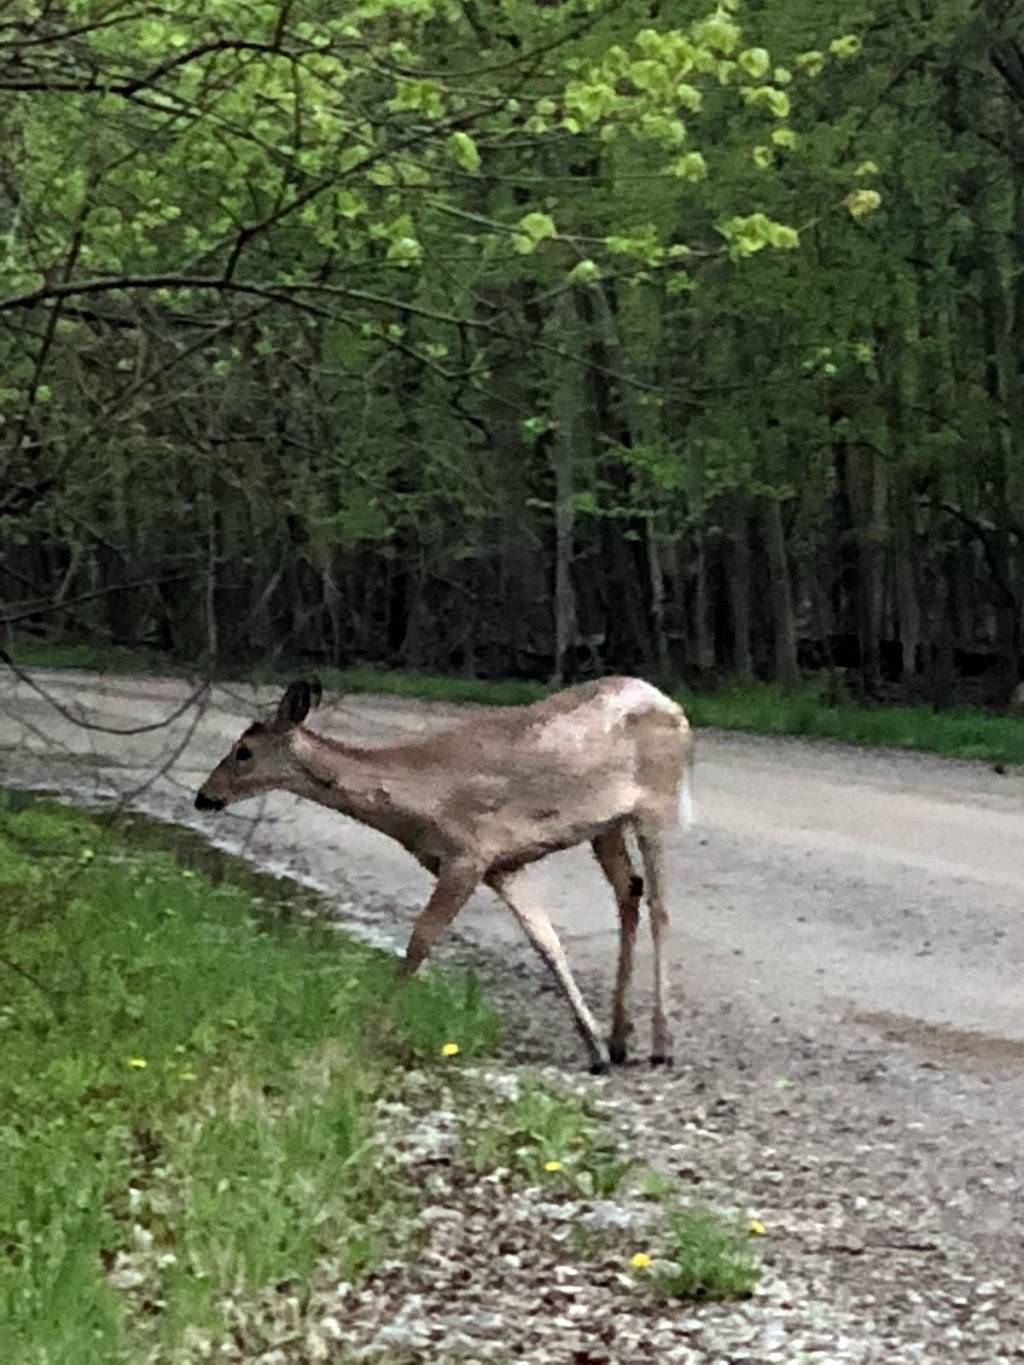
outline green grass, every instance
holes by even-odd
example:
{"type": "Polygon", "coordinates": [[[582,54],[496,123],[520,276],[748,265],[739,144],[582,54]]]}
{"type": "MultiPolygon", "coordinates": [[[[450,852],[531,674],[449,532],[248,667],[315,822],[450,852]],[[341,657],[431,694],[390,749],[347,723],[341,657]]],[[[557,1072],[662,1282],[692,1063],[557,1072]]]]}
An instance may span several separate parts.
{"type": "Polygon", "coordinates": [[[184,672],[181,666],[156,651],[108,645],[65,644],[26,639],[13,644],[7,649],[15,663],[24,668],[70,669],[119,674],[143,674],[149,672],[166,675],[184,672]]]}
{"type": "MultiPolygon", "coordinates": [[[[549,1196],[602,1201],[622,1194],[657,1204],[661,1229],[651,1237],[656,1244],[648,1266],[636,1266],[637,1287],[659,1299],[726,1300],[750,1296],[760,1277],[759,1263],[751,1248],[749,1231],[712,1210],[683,1208],[677,1182],[651,1169],[639,1167],[612,1138],[584,1101],[563,1091],[526,1080],[513,1098],[491,1103],[487,1111],[467,1114],[462,1144],[469,1165],[479,1173],[507,1172],[514,1183],[538,1187],[549,1196]]],[[[583,1259],[631,1261],[620,1233],[576,1229],[573,1242],[583,1259]]]]}
{"type": "Polygon", "coordinates": [[[525,1082],[514,1099],[492,1103],[487,1116],[479,1115],[468,1128],[465,1145],[470,1165],[478,1171],[509,1170],[518,1180],[587,1198],[613,1196],[634,1163],[625,1157],[584,1103],[573,1096],[532,1082],[525,1082]]]}
{"type": "Polygon", "coordinates": [[[681,1209],[668,1219],[668,1237],[664,1252],[655,1263],[653,1282],[658,1292],[668,1297],[702,1301],[744,1298],[753,1292],[760,1275],[757,1259],[751,1251],[748,1233],[713,1211],[696,1209],[681,1209]]]}
{"type": "MultiPolygon", "coordinates": [[[[695,725],[759,734],[826,739],[852,745],[903,749],[1006,765],[1024,765],[1024,719],[964,707],[938,712],[926,706],[895,705],[831,704],[823,699],[821,683],[811,682],[792,691],[761,683],[731,685],[709,694],[677,689],[673,691],[695,725]]],[[[325,687],[336,692],[379,694],[438,702],[495,705],[525,704],[549,694],[553,689],[541,683],[520,680],[490,681],[363,667],[319,670],[325,687]]],[[[79,646],[53,646],[28,642],[12,648],[13,659],[24,667],[78,668],[125,673],[168,673],[176,670],[166,659],[151,653],[79,646]]],[[[238,670],[251,681],[284,682],[296,672],[295,667],[238,670]]]]}
{"type": "Polygon", "coordinates": [[[1024,719],[965,707],[937,712],[925,706],[893,705],[868,706],[852,703],[829,705],[820,699],[819,690],[811,684],[792,692],[766,684],[735,685],[713,694],[687,694],[680,697],[695,725],[773,735],[821,738],[854,745],[897,748],[1014,765],[1024,764],[1024,719]]]}
{"type": "Polygon", "coordinates": [[[189,1333],[224,1339],[223,1303],[252,1304],[282,1282],[300,1283],[325,1259],[340,1279],[359,1277],[392,1242],[402,1209],[413,1196],[390,1164],[375,1121],[375,1103],[409,1062],[431,1066],[446,1041],[469,1057],[494,1047],[498,1025],[468,978],[436,975],[394,991],[394,962],[303,916],[308,901],[290,895],[277,880],[219,865],[219,878],[178,860],[164,833],[151,835],[137,821],[126,835],[85,814],[50,804],[8,799],[0,808],[0,1329],[0,1360],[26,1365],[109,1365],[123,1361],[189,1359],[189,1333]]]}

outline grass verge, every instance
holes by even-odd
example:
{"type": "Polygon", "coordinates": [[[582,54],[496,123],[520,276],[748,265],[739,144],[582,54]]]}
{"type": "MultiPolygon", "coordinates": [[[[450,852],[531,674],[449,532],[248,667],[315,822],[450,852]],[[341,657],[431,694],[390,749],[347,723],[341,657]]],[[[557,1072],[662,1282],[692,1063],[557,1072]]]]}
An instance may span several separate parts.
{"type": "MultiPolygon", "coordinates": [[[[732,685],[710,694],[676,689],[675,694],[695,725],[759,734],[820,738],[853,745],[901,749],[1008,765],[1024,765],[1024,719],[966,707],[937,712],[925,706],[830,704],[823,699],[821,687],[813,682],[791,692],[766,683],[732,685]]],[[[522,680],[491,681],[364,668],[320,670],[325,687],[338,692],[380,694],[439,702],[513,706],[537,700],[553,690],[544,684],[522,680]]],[[[27,641],[12,649],[12,656],[22,667],[75,668],[126,674],[175,672],[167,659],[149,652],[86,646],[52,646],[27,641]]],[[[248,680],[278,683],[293,675],[293,668],[242,670],[248,680]]]]}
{"type": "Polygon", "coordinates": [[[771,735],[813,737],[854,745],[908,750],[1013,765],[1024,764],[1024,719],[965,707],[938,712],[923,706],[895,705],[826,704],[813,684],[791,692],[765,683],[732,686],[710,695],[690,694],[680,697],[695,725],[771,735]]]}
{"type": "Polygon", "coordinates": [[[288,893],[276,879],[235,871],[218,881],[175,858],[163,833],[147,834],[137,821],[130,838],[88,815],[44,802],[5,799],[0,811],[0,1186],[0,1360],[27,1365],[108,1365],[120,1361],[194,1359],[201,1340],[224,1340],[231,1315],[281,1284],[299,1285],[325,1260],[341,1280],[362,1276],[395,1236],[396,1219],[412,1196],[390,1164],[375,1122],[375,1104],[410,1060],[429,1065],[445,1043],[457,1042],[464,1056],[488,1051],[496,1042],[497,1024],[468,978],[437,974],[394,993],[394,962],[301,915],[305,893],[288,893]]]}

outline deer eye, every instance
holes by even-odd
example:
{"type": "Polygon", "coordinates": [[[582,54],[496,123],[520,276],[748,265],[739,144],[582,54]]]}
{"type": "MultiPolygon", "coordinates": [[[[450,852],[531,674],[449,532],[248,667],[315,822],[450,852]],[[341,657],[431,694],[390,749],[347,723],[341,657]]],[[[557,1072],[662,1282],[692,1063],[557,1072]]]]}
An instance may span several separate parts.
{"type": "Polygon", "coordinates": [[[244,745],[240,745],[236,751],[236,760],[242,762],[246,762],[252,759],[252,750],[244,745]]]}

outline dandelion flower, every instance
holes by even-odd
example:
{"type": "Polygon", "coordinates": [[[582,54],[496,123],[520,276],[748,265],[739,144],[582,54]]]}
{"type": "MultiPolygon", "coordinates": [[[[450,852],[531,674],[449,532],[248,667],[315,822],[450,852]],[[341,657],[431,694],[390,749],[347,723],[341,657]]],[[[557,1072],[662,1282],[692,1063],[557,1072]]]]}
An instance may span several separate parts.
{"type": "Polygon", "coordinates": [[[458,1044],[454,1042],[448,1042],[443,1045],[440,1050],[443,1057],[453,1057],[459,1054],[460,1048],[458,1044]]]}
{"type": "Polygon", "coordinates": [[[144,1069],[147,1067],[147,1063],[146,1059],[139,1057],[134,1057],[129,1059],[128,1065],[135,1069],[144,1069]]]}
{"type": "Polygon", "coordinates": [[[551,1173],[558,1173],[562,1168],[562,1163],[557,1160],[549,1160],[544,1167],[545,1171],[551,1173]]]}
{"type": "Polygon", "coordinates": [[[766,1231],[765,1225],[758,1219],[751,1219],[748,1224],[748,1233],[753,1236],[766,1236],[766,1231]]]}
{"type": "Polygon", "coordinates": [[[630,1263],[633,1268],[639,1270],[643,1270],[649,1268],[652,1263],[652,1258],[647,1252],[637,1252],[632,1257],[630,1263]]]}

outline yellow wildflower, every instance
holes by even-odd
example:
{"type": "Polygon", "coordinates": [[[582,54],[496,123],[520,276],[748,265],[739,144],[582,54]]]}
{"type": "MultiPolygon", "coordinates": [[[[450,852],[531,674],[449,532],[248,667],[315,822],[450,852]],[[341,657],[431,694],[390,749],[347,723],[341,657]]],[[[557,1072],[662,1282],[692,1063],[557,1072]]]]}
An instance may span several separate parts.
{"type": "Polygon", "coordinates": [[[460,1051],[459,1045],[454,1042],[448,1042],[443,1045],[440,1050],[443,1057],[452,1057],[458,1055],[460,1051]]]}
{"type": "Polygon", "coordinates": [[[766,1236],[766,1231],[765,1225],[758,1219],[751,1219],[748,1224],[748,1233],[753,1236],[766,1236]]]}
{"type": "Polygon", "coordinates": [[[129,1060],[128,1065],[133,1068],[138,1069],[145,1069],[147,1066],[147,1062],[144,1058],[138,1057],[134,1057],[129,1060]]]}
{"type": "Polygon", "coordinates": [[[545,1164],[544,1168],[547,1173],[556,1173],[562,1170],[562,1163],[557,1160],[548,1160],[545,1164]]]}
{"type": "Polygon", "coordinates": [[[637,1252],[632,1257],[630,1263],[633,1268],[639,1270],[643,1270],[649,1268],[652,1263],[652,1258],[648,1253],[642,1252],[637,1252]]]}

